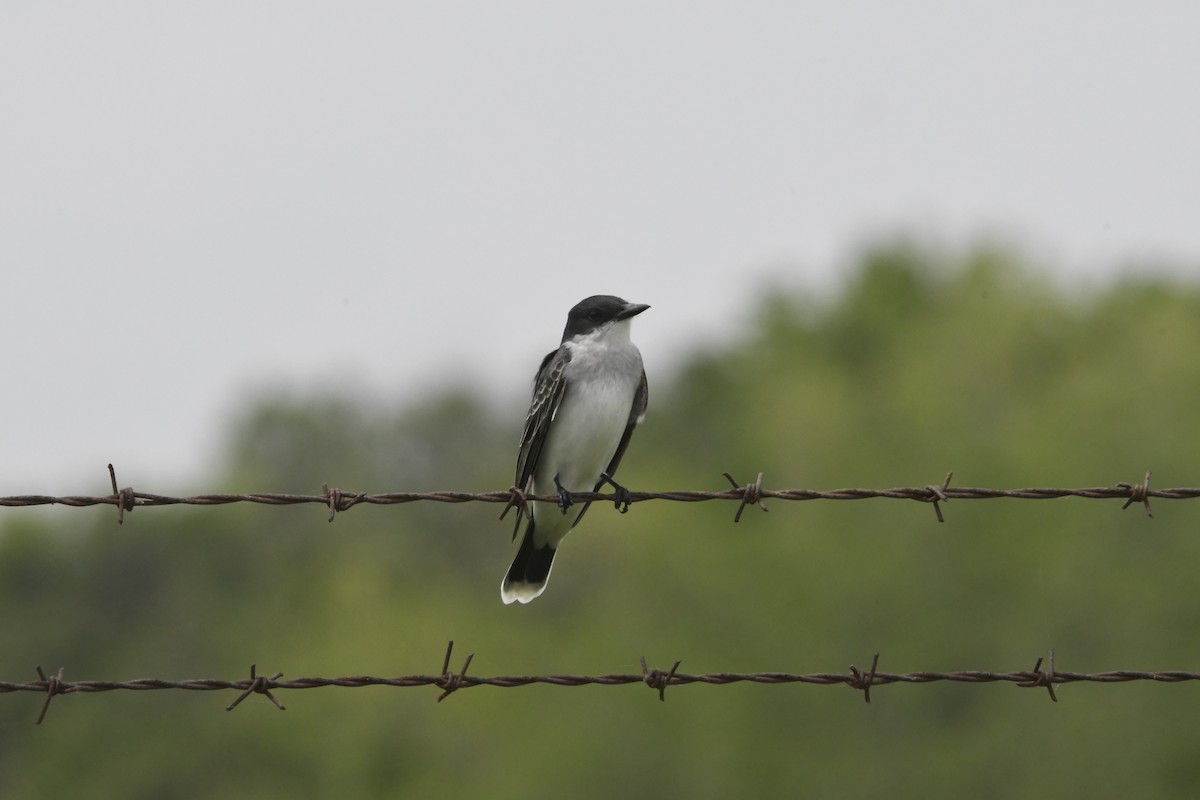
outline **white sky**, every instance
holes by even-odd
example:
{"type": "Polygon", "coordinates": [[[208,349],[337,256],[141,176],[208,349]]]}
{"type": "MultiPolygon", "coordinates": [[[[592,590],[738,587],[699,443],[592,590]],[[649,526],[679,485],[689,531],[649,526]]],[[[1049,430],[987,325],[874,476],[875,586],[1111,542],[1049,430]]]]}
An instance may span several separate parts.
{"type": "Polygon", "coordinates": [[[1132,260],[1172,258],[1190,275],[1200,262],[1200,9],[1196,2],[990,2],[566,3],[336,2],[7,2],[0,7],[0,330],[5,355],[0,387],[0,493],[107,493],[104,464],[114,461],[121,481],[146,491],[206,490],[214,439],[247,388],[280,381],[302,390],[345,384],[401,404],[444,381],[445,364],[479,373],[478,384],[505,400],[523,394],[540,356],[557,344],[567,308],[589,293],[614,293],[655,306],[634,325],[651,374],[698,339],[711,342],[735,328],[769,275],[819,291],[833,287],[864,235],[913,229],[952,245],[999,231],[1065,268],[1064,280],[1107,273],[1132,260]]]}

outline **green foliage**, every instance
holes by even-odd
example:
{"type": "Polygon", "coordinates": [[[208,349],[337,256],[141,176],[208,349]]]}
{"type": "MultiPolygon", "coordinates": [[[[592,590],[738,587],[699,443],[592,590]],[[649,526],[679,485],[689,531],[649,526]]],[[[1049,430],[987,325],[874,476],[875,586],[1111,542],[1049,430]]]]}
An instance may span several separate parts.
{"type": "MultiPolygon", "coordinates": [[[[1111,502],[951,501],[942,526],[927,505],[886,501],[771,503],[769,515],[750,508],[734,527],[732,504],[640,503],[625,517],[598,506],[566,543],[547,594],[528,607],[503,607],[497,587],[511,554],[510,527],[490,504],[357,507],[328,524],[316,508],[139,509],[118,530],[109,511],[5,512],[0,547],[0,678],[31,680],[35,663],[67,666],[67,678],[232,677],[283,670],[288,676],[437,673],[447,638],[479,674],[637,672],[639,655],[661,668],[682,657],[684,671],[840,671],[882,652],[881,670],[1024,669],[1053,647],[1061,670],[1197,668],[1195,570],[1200,551],[1190,504],[1158,501],[1155,520],[1111,502]]],[[[662,704],[645,687],[472,689],[435,704],[436,690],[334,689],[281,693],[284,714],[257,696],[225,715],[232,694],[128,692],[56,698],[44,726],[33,729],[40,696],[0,695],[0,796],[253,797],[536,796],[1025,796],[1030,794],[1192,796],[1200,771],[1191,741],[1193,685],[1060,686],[1057,706],[1040,690],[941,684],[876,688],[870,707],[845,689],[802,686],[673,687],[662,704]]],[[[1155,485],[1196,485],[1195,443],[1200,424],[1200,292],[1193,286],[1135,278],[1089,296],[1068,295],[1004,251],[987,247],[958,258],[899,243],[872,249],[840,296],[828,304],[777,294],[764,299],[756,329],[724,351],[695,356],[670,386],[652,377],[652,409],[621,470],[632,488],[722,488],[726,469],[744,482],[765,470],[767,485],[823,488],[936,484],[952,468],[957,486],[1109,485],[1155,468],[1155,485]]],[[[378,408],[349,396],[261,397],[229,431],[228,488],[312,492],[326,482],[357,491],[506,487],[520,419],[503,418],[469,391],[448,391],[405,410],[378,408]]]]}

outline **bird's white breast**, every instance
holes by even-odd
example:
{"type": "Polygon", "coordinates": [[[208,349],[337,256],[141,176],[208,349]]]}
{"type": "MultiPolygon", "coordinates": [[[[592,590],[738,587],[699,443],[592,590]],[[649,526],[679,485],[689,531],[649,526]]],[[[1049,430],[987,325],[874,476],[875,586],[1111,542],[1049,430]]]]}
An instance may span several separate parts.
{"type": "Polygon", "coordinates": [[[568,388],[557,411],[535,476],[538,492],[553,493],[555,475],[568,492],[591,491],[610,462],[624,433],[642,374],[641,354],[626,336],[623,341],[609,342],[602,338],[587,340],[572,347],[572,358],[564,373],[568,388]]]}

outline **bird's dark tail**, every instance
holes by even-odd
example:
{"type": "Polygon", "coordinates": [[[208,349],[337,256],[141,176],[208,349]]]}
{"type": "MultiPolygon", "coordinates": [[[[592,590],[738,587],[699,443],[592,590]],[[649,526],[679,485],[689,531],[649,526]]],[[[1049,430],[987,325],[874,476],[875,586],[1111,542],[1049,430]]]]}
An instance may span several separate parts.
{"type": "Polygon", "coordinates": [[[534,543],[535,520],[531,518],[525,532],[519,549],[502,583],[501,595],[505,605],[515,602],[528,603],[541,594],[545,589],[552,566],[556,548],[550,545],[538,547],[534,543]]]}

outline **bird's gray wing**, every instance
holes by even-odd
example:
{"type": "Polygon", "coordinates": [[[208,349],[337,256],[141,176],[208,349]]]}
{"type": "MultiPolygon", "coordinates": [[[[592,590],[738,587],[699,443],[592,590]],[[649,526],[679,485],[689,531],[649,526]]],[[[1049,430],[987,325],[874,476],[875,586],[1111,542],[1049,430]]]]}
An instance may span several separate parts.
{"type": "MultiPolygon", "coordinates": [[[[643,369],[639,386],[635,393],[627,423],[621,439],[605,472],[608,476],[612,478],[627,448],[636,427],[642,419],[648,406],[648,384],[646,375],[643,369]]],[[[573,524],[577,524],[590,505],[590,501],[580,512],[573,524]]],[[[605,482],[602,478],[596,484],[593,491],[598,491],[605,482]]]]}
{"type": "MultiPolygon", "coordinates": [[[[563,377],[565,368],[570,361],[570,352],[564,347],[546,354],[535,378],[533,396],[522,434],[515,472],[515,486],[522,491],[526,490],[537,466],[551,423],[565,393],[566,383],[563,377]]],[[[520,523],[521,515],[519,510],[516,523],[520,523]]]]}

